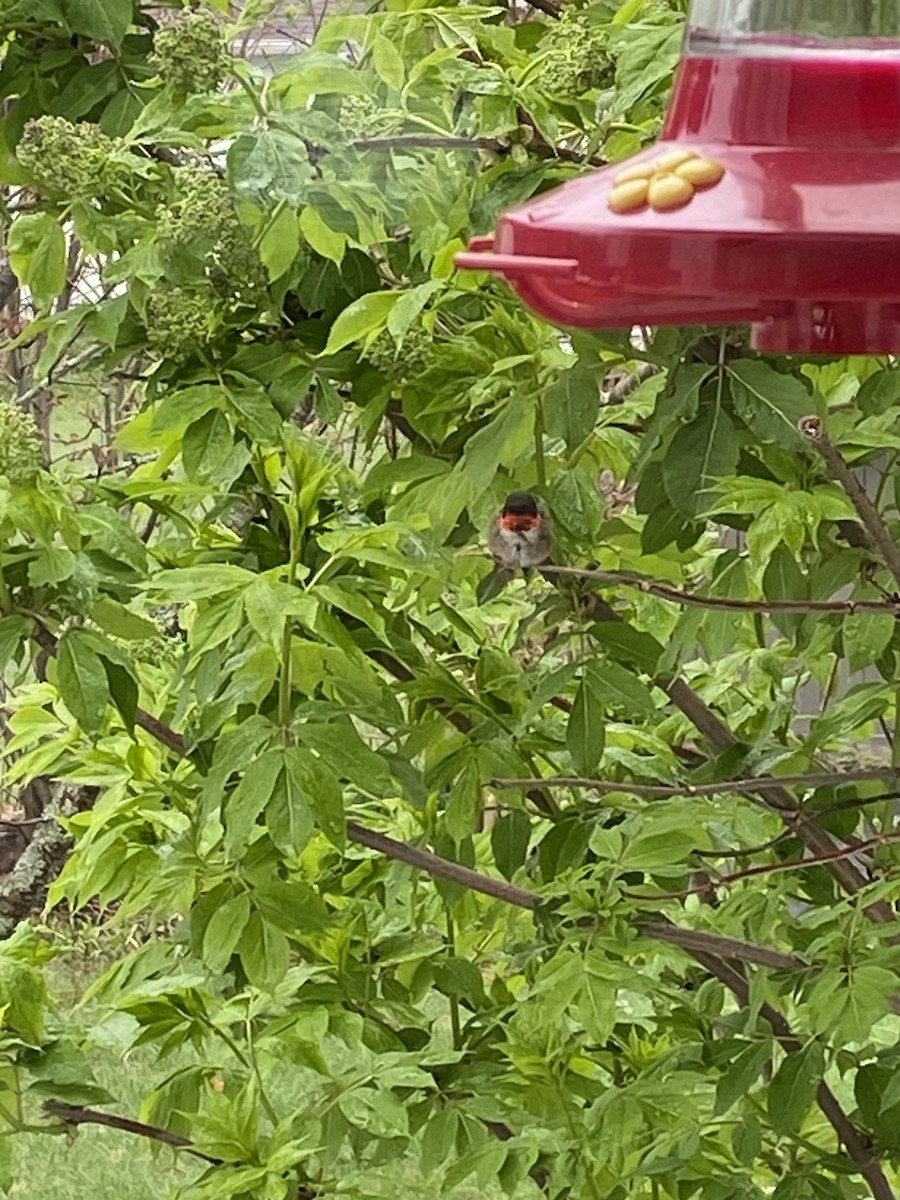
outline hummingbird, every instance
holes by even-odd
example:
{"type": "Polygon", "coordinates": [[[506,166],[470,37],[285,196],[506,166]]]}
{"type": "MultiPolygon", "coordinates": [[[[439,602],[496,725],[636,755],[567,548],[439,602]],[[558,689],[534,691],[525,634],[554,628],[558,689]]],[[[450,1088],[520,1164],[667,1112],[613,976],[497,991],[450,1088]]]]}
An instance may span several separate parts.
{"type": "Polygon", "coordinates": [[[501,512],[492,519],[488,536],[488,549],[497,567],[498,574],[506,581],[512,578],[516,568],[520,567],[524,570],[548,561],[552,550],[551,532],[549,518],[540,508],[535,497],[530,492],[513,492],[507,496],[501,512]]]}

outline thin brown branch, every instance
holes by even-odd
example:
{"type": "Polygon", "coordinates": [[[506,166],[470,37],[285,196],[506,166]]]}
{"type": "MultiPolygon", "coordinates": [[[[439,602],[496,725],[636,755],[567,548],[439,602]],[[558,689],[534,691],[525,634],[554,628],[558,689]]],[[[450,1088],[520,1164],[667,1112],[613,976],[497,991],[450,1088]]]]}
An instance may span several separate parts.
{"type": "Polygon", "coordinates": [[[778,777],[750,777],[731,781],[727,780],[708,784],[653,785],[575,776],[550,776],[536,779],[518,778],[498,778],[490,781],[490,786],[499,789],[543,787],[566,787],[590,789],[599,792],[623,792],[645,797],[712,796],[728,793],[754,793],[775,790],[786,787],[808,790],[854,782],[873,781],[900,777],[900,768],[887,767],[837,773],[801,774],[778,777]]]}
{"type": "Polygon", "coordinates": [[[534,910],[541,900],[537,894],[482,874],[462,865],[440,857],[428,851],[416,848],[351,821],[347,823],[347,836],[351,841],[414,867],[436,877],[443,878],[467,888],[524,909],[534,910]]]}
{"type": "Polygon", "coordinates": [[[705,880],[702,885],[671,892],[655,892],[649,895],[632,892],[623,893],[630,898],[639,900],[648,899],[653,901],[683,899],[691,895],[704,893],[711,888],[727,887],[749,878],[769,874],[791,872],[829,863],[841,858],[848,858],[858,853],[890,844],[900,842],[900,833],[877,835],[820,855],[765,864],[759,864],[734,873],[705,880]]]}
{"type": "Polygon", "coordinates": [[[785,954],[779,951],[700,931],[683,928],[674,924],[653,921],[637,923],[637,928],[643,936],[673,944],[683,949],[714,955],[718,958],[743,961],[774,969],[804,969],[810,965],[793,955],[785,954]]]}
{"type": "Polygon", "coordinates": [[[183,735],[173,730],[163,722],[151,714],[142,709],[138,708],[135,714],[135,723],[162,744],[182,756],[186,754],[186,747],[183,735]]]}
{"type": "Polygon", "coordinates": [[[193,1156],[211,1164],[219,1165],[224,1161],[208,1155],[197,1149],[190,1139],[162,1128],[120,1116],[51,1099],[44,1102],[43,1109],[48,1115],[56,1118],[71,1126],[77,1126],[83,1124],[95,1124],[134,1134],[169,1146],[176,1149],[182,1149],[193,1156]]]}
{"type": "Polygon", "coordinates": [[[810,415],[798,421],[798,428],[803,436],[817,449],[833,477],[838,481],[851,501],[873,545],[879,552],[885,564],[897,583],[900,584],[900,552],[878,510],[837,447],[829,440],[820,417],[810,415]]]}
{"type": "Polygon", "coordinates": [[[694,593],[671,587],[658,581],[621,572],[586,569],[552,565],[546,565],[541,570],[547,574],[589,579],[608,587],[625,587],[683,605],[751,613],[837,613],[843,615],[854,615],[867,612],[876,613],[887,612],[900,617],[900,597],[878,600],[816,601],[771,600],[742,600],[734,598],[700,596],[694,593]]]}
{"type": "Polygon", "coordinates": [[[462,137],[449,134],[445,135],[407,133],[355,139],[351,144],[356,149],[428,148],[433,149],[477,151],[486,150],[496,154],[504,154],[509,152],[509,145],[498,139],[483,137],[462,137]]]}
{"type": "Polygon", "coordinates": [[[557,0],[529,0],[530,6],[534,9],[542,12],[557,19],[561,16],[561,3],[557,0]]]}

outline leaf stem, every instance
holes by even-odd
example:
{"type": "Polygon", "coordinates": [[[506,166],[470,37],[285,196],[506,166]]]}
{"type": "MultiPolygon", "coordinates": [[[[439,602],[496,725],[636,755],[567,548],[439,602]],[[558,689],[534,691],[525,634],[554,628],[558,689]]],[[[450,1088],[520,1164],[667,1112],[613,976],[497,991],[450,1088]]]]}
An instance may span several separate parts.
{"type": "MultiPolygon", "coordinates": [[[[454,1050],[461,1049],[461,1029],[459,1000],[455,994],[450,994],[448,997],[451,1028],[454,1050]]],[[[456,957],[455,926],[448,906],[446,914],[447,930],[447,945],[451,955],[456,957]]]]}
{"type": "Polygon", "coordinates": [[[546,467],[544,451],[544,435],[545,429],[543,404],[542,399],[539,394],[535,400],[534,439],[535,463],[538,487],[544,488],[546,484],[546,467]]]}

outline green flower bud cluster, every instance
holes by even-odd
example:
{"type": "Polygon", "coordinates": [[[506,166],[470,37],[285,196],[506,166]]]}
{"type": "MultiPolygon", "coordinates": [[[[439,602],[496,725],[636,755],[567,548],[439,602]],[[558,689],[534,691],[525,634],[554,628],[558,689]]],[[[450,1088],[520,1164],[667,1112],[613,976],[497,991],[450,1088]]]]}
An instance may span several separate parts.
{"type": "Polygon", "coordinates": [[[362,357],[385,376],[392,385],[399,386],[421,375],[433,362],[433,338],[423,327],[414,327],[407,332],[399,349],[390,333],[386,330],[380,333],[362,357]]]}
{"type": "Polygon", "coordinates": [[[373,96],[346,95],[341,99],[340,116],[341,126],[349,140],[361,139],[380,135],[386,131],[384,110],[373,96]]]}
{"type": "Polygon", "coordinates": [[[215,292],[229,307],[258,306],[267,282],[265,271],[245,229],[239,221],[227,182],[217,174],[189,165],[177,171],[178,196],[174,201],[158,210],[159,239],[178,257],[201,258],[206,277],[215,292]]]}
{"type": "Polygon", "coordinates": [[[197,346],[207,343],[213,335],[217,323],[214,297],[202,291],[164,285],[158,285],[148,296],[145,315],[147,337],[151,346],[171,358],[184,357],[197,346]]]}
{"type": "Polygon", "coordinates": [[[228,75],[232,64],[232,58],[221,26],[213,14],[206,10],[196,11],[185,10],[180,16],[176,24],[159,30],[154,36],[154,48],[148,59],[164,83],[184,94],[214,92],[228,75]]]}
{"type": "Polygon", "coordinates": [[[547,40],[551,53],[544,65],[540,78],[540,86],[548,94],[569,98],[580,96],[586,91],[612,83],[614,68],[609,58],[605,41],[599,30],[593,27],[585,14],[574,9],[564,8],[560,19],[552,24],[547,40]]]}
{"type": "Polygon", "coordinates": [[[97,124],[84,122],[75,124],[62,117],[46,115],[30,121],[26,124],[17,147],[17,160],[29,174],[35,187],[44,194],[68,199],[91,199],[128,186],[132,176],[127,148],[124,140],[107,136],[97,124]]]}
{"type": "Polygon", "coordinates": [[[0,474],[15,483],[26,483],[30,481],[42,465],[42,447],[39,433],[34,419],[14,400],[0,400],[0,474]]]}

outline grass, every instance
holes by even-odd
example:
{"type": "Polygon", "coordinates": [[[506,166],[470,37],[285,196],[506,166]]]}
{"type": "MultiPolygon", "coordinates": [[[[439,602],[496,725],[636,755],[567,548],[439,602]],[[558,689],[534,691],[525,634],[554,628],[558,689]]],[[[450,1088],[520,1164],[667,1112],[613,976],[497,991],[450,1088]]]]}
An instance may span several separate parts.
{"type": "MultiPolygon", "coordinates": [[[[199,1176],[205,1165],[134,1135],[95,1125],[84,1125],[73,1138],[40,1134],[19,1134],[13,1138],[13,1183],[9,1196],[16,1200],[165,1200],[199,1176]]],[[[109,1110],[136,1119],[141,1103],[158,1077],[152,1050],[130,1051],[126,1060],[116,1038],[114,1023],[91,1057],[96,1081],[119,1099],[109,1110]]],[[[109,965],[110,958],[85,945],[86,957],[73,950],[51,963],[47,977],[61,1012],[73,1007],[92,978],[109,965]]],[[[439,1192],[436,1179],[426,1180],[406,1161],[384,1167],[379,1189],[380,1195],[432,1200],[439,1192]]],[[[483,1190],[469,1180],[453,1192],[453,1200],[504,1200],[500,1188],[483,1190]]],[[[530,1186],[523,1190],[522,1199],[539,1194],[530,1186]]],[[[36,1104],[28,1116],[36,1120],[39,1114],[36,1104]]]]}
{"type": "MultiPolygon", "coordinates": [[[[86,1124],[71,1138],[41,1134],[18,1134],[13,1141],[13,1185],[8,1195],[16,1200],[162,1200],[200,1174],[203,1164],[131,1134],[86,1124]]],[[[136,1117],[145,1094],[153,1086],[153,1054],[148,1051],[130,1053],[126,1061],[113,1039],[91,1056],[97,1082],[119,1098],[115,1110],[125,1116],[136,1117]]],[[[109,966],[109,959],[86,947],[87,957],[70,951],[47,968],[48,983],[61,1012],[72,1008],[93,976],[109,966]]],[[[39,1117],[35,1104],[33,1118],[39,1117]]]]}

